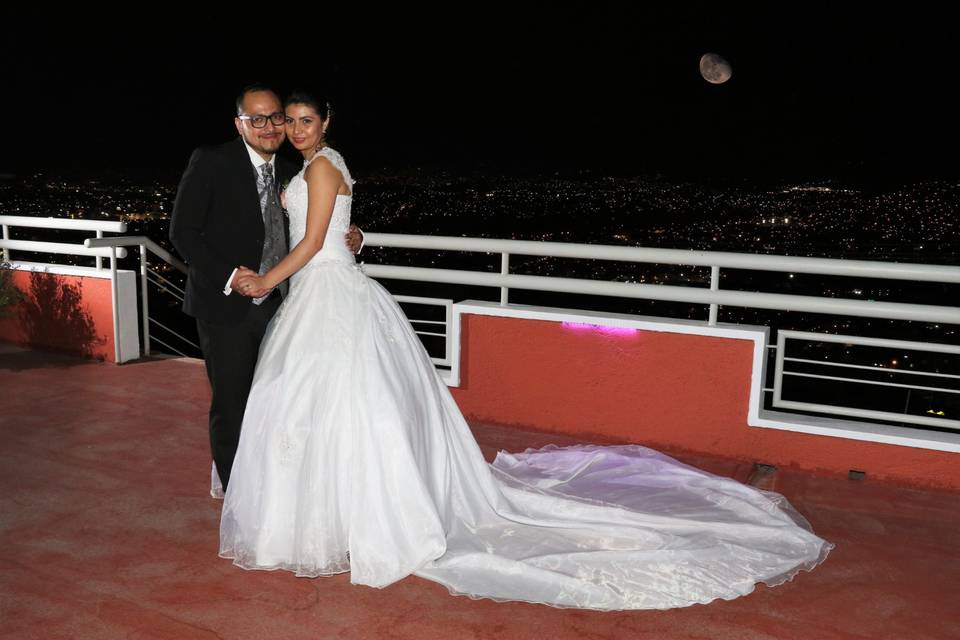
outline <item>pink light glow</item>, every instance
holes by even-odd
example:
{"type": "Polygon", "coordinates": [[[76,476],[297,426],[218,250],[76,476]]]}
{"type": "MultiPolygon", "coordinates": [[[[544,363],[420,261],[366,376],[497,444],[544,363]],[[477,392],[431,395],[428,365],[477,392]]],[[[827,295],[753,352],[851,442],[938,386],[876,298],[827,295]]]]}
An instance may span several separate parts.
{"type": "Polygon", "coordinates": [[[571,322],[561,322],[562,328],[572,329],[578,331],[590,331],[608,335],[631,336],[637,334],[639,330],[632,328],[607,326],[587,323],[571,322]]]}

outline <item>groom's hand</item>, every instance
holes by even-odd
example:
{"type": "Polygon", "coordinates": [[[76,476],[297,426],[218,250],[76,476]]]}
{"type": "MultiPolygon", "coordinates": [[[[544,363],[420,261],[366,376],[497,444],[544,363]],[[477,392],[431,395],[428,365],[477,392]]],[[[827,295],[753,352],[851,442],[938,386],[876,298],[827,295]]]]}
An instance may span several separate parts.
{"type": "Polygon", "coordinates": [[[355,224],[351,224],[345,236],[347,246],[351,253],[356,254],[361,248],[363,241],[363,235],[355,224]]]}

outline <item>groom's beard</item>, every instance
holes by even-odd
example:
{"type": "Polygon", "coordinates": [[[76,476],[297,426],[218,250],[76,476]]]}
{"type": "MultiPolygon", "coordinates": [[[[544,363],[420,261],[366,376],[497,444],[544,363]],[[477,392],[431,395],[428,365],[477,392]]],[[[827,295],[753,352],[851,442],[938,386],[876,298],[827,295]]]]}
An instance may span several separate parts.
{"type": "Polygon", "coordinates": [[[247,140],[248,144],[257,151],[268,154],[274,154],[278,151],[284,140],[284,136],[278,133],[271,137],[263,137],[257,136],[252,140],[247,140]]]}

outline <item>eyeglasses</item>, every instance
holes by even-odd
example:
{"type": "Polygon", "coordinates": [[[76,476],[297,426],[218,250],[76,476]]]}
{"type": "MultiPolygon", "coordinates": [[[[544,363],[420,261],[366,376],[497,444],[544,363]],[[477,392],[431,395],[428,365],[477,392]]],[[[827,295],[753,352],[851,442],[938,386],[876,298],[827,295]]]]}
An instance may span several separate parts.
{"type": "Polygon", "coordinates": [[[281,112],[276,112],[268,115],[256,115],[252,116],[248,115],[239,115],[238,118],[242,120],[249,120],[253,128],[262,128],[266,126],[268,120],[275,126],[281,126],[285,124],[286,118],[285,113],[281,112]]]}

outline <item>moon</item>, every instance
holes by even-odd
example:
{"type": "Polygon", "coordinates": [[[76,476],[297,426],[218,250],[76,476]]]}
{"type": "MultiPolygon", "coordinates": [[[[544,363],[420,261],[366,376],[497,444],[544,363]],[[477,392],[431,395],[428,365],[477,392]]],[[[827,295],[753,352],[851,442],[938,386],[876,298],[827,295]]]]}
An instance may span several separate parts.
{"type": "Polygon", "coordinates": [[[720,55],[713,53],[705,53],[701,58],[699,64],[700,73],[706,81],[712,84],[721,84],[729,80],[732,76],[732,69],[729,63],[720,55]]]}

